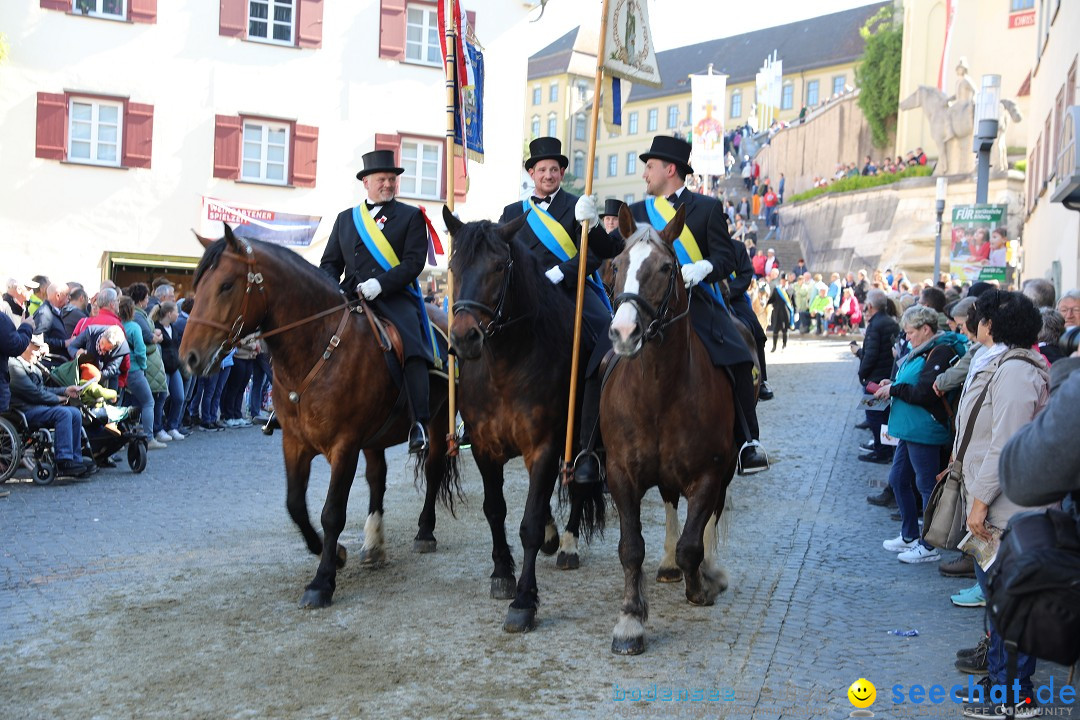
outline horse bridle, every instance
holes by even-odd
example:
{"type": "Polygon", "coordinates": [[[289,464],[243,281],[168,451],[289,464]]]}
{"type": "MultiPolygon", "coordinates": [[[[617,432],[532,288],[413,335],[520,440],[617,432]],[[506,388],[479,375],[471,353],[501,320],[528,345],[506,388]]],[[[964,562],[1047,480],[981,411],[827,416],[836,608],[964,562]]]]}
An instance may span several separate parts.
{"type": "Polygon", "coordinates": [[[630,303],[640,315],[648,318],[649,322],[643,331],[642,340],[642,345],[657,337],[662,341],[664,331],[673,324],[687,315],[690,307],[688,294],[686,310],[676,315],[672,315],[671,303],[675,295],[676,284],[679,280],[680,267],[676,257],[672,256],[672,260],[667,289],[659,304],[654,308],[650,302],[637,293],[621,293],[613,299],[613,311],[616,312],[623,303],[630,303]]]}
{"type": "Polygon", "coordinates": [[[466,299],[456,300],[452,306],[453,312],[469,315],[476,320],[478,328],[485,340],[489,338],[498,331],[527,318],[529,316],[522,316],[512,319],[506,318],[504,314],[513,270],[514,262],[509,244],[508,243],[506,260],[501,264],[504,269],[503,279],[495,308],[477,301],[466,299]],[[485,324],[477,311],[489,317],[489,322],[485,324]]]}

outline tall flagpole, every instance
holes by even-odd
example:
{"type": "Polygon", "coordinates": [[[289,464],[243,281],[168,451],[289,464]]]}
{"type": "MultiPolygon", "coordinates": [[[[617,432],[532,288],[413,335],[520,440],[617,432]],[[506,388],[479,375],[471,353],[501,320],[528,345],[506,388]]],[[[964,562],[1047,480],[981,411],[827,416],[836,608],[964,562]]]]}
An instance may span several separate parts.
{"type": "MultiPolygon", "coordinates": [[[[565,460],[562,475],[564,484],[569,482],[573,459],[573,448],[578,372],[580,361],[580,342],[583,319],[583,305],[587,268],[589,221],[583,221],[578,255],[579,259],[576,292],[576,310],[572,350],[572,355],[566,439],[564,456],[565,460]]],[[[591,115],[584,195],[592,195],[592,187],[602,87],[607,25],[607,10],[609,0],[602,0],[601,17],[594,87],[593,105],[591,115]]]]}
{"type": "MultiPolygon", "coordinates": [[[[446,163],[446,207],[453,213],[455,204],[454,128],[456,99],[455,95],[456,75],[456,29],[458,20],[454,0],[438,0],[445,3],[445,31],[446,59],[444,64],[446,89],[446,132],[445,151],[446,163]]],[[[458,455],[458,439],[456,431],[456,380],[455,355],[448,353],[447,373],[448,377],[448,409],[449,419],[447,441],[447,455],[452,457],[458,455]]],[[[448,260],[446,294],[447,299],[448,331],[453,322],[453,275],[449,267],[452,248],[452,238],[448,230],[446,256],[448,260]]],[[[463,147],[463,162],[467,162],[463,147]]]]}

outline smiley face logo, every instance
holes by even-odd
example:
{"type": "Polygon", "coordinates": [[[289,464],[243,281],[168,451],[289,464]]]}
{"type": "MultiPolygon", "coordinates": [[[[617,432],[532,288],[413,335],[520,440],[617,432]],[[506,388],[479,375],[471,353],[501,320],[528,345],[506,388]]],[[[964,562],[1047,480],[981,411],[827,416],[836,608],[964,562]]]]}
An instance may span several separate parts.
{"type": "Polygon", "coordinates": [[[876,689],[874,685],[864,678],[860,678],[850,686],[847,693],[849,700],[854,707],[862,709],[868,707],[873,704],[876,698],[876,689]]]}

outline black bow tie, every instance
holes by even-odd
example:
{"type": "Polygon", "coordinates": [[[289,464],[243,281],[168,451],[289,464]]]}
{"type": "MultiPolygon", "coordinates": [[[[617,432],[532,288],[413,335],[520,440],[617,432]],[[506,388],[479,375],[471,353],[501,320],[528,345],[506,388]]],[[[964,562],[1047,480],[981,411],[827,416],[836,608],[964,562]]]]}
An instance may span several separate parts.
{"type": "Polygon", "coordinates": [[[538,205],[544,203],[551,203],[551,196],[539,197],[533,196],[532,199],[533,202],[538,205]]]}
{"type": "Polygon", "coordinates": [[[673,193],[667,196],[667,200],[674,206],[679,200],[679,193],[673,193]]]}
{"type": "Polygon", "coordinates": [[[376,207],[384,205],[386,203],[372,203],[368,201],[365,201],[365,204],[368,210],[374,209],[376,207]]]}

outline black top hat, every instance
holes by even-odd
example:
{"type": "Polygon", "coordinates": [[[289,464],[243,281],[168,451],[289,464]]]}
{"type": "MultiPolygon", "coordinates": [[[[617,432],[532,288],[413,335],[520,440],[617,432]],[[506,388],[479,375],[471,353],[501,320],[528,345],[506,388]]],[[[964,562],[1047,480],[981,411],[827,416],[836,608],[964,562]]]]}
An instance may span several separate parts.
{"type": "Polygon", "coordinates": [[[598,215],[602,218],[608,216],[617,216],[619,213],[621,208],[627,204],[621,200],[610,198],[605,200],[604,211],[598,215]]]}
{"type": "Polygon", "coordinates": [[[683,177],[693,173],[693,169],[689,164],[689,159],[691,152],[691,145],[683,140],[672,136],[658,135],[653,138],[651,149],[647,152],[638,156],[641,161],[646,162],[651,158],[656,158],[668,162],[676,164],[683,177]]]}
{"type": "Polygon", "coordinates": [[[362,159],[364,164],[364,168],[356,174],[357,179],[361,180],[366,176],[374,173],[383,172],[392,172],[399,175],[405,172],[403,168],[395,166],[395,159],[393,150],[376,150],[363,154],[362,159]]]}
{"type": "Polygon", "coordinates": [[[561,168],[564,169],[569,165],[567,157],[561,154],[561,141],[553,137],[541,137],[529,142],[530,156],[525,162],[524,166],[526,170],[530,170],[537,162],[547,159],[553,159],[558,161],[561,168]]]}

